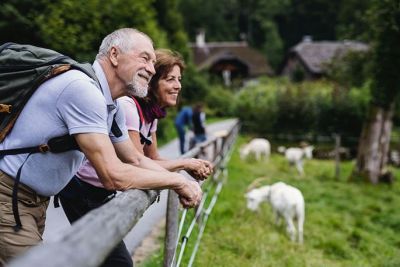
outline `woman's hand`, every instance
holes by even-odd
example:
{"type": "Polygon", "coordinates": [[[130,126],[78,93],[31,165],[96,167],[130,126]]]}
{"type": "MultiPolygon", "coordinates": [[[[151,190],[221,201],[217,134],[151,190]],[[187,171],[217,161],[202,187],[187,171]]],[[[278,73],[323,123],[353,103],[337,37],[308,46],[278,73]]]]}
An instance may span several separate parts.
{"type": "Polygon", "coordinates": [[[185,165],[184,169],[194,178],[198,180],[204,180],[213,173],[213,164],[207,160],[192,158],[190,159],[186,159],[185,161],[185,165]]]}

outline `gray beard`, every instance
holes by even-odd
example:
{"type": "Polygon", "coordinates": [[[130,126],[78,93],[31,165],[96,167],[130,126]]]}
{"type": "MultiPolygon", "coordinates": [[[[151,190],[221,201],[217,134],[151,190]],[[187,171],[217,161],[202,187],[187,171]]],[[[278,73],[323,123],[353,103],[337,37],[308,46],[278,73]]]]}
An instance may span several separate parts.
{"type": "Polygon", "coordinates": [[[135,81],[129,84],[128,85],[128,93],[133,96],[137,97],[142,98],[146,97],[148,92],[148,86],[141,86],[136,82],[135,81]]]}

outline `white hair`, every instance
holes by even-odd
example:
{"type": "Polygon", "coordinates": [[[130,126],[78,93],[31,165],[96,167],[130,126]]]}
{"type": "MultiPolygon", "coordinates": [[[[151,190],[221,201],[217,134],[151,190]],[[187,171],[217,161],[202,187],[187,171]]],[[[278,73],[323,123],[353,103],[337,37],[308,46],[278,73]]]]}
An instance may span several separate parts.
{"type": "Polygon", "coordinates": [[[144,33],[138,30],[131,28],[122,28],[113,32],[108,35],[103,39],[101,44],[97,55],[96,56],[96,60],[107,56],[110,49],[114,46],[120,49],[123,54],[133,49],[135,44],[135,36],[140,35],[146,38],[152,43],[152,40],[144,33]]]}

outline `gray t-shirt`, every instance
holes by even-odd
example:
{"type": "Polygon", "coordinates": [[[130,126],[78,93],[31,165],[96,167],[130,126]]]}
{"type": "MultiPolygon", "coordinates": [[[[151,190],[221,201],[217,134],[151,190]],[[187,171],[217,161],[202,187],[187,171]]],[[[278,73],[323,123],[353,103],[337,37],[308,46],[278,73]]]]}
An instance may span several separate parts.
{"type": "MultiPolygon", "coordinates": [[[[107,81],[99,63],[95,62],[93,66],[102,88],[98,88],[95,82],[80,71],[72,70],[51,79],[42,84],[33,95],[22,111],[11,132],[0,145],[0,149],[8,149],[35,146],[45,143],[51,138],[67,134],[90,133],[97,133],[109,135],[113,143],[129,139],[126,128],[123,110],[119,108],[117,102],[112,100],[107,81]],[[121,137],[117,138],[110,133],[112,123],[115,113],[116,121],[123,134],[121,137]]],[[[49,196],[56,194],[69,182],[80,166],[84,158],[84,154],[76,150],[73,150],[58,154],[50,153],[39,153],[33,154],[27,159],[28,154],[10,155],[0,160],[0,169],[9,175],[15,177],[20,166],[24,163],[21,173],[21,182],[34,190],[40,195],[49,196]]]]}

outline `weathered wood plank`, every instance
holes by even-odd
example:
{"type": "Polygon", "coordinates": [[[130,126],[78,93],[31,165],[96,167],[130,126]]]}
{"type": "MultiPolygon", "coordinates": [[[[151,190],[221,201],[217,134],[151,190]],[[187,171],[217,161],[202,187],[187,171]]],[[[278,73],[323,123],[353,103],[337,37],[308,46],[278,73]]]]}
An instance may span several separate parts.
{"type": "Polygon", "coordinates": [[[57,267],[94,267],[99,265],[113,248],[116,244],[120,242],[123,238],[142,216],[145,211],[156,198],[156,191],[128,190],[115,198],[101,207],[90,212],[65,231],[58,241],[51,242],[47,242],[31,249],[24,255],[11,262],[8,267],[30,267],[35,266],[48,267],[52,266],[57,267]]]}

